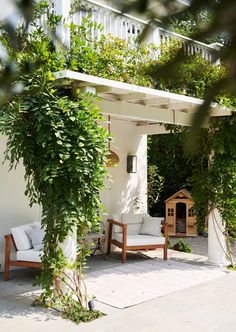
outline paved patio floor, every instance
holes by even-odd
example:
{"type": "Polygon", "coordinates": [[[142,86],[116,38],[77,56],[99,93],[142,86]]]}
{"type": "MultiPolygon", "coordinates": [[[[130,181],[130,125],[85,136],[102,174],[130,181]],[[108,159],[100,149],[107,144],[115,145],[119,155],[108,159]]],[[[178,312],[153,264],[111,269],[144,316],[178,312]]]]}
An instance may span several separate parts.
{"type": "MultiPolygon", "coordinates": [[[[125,309],[119,309],[97,302],[95,307],[108,315],[92,322],[82,324],[78,326],[71,322],[63,319],[54,312],[41,308],[31,306],[33,294],[29,293],[34,289],[31,285],[35,274],[33,270],[23,270],[11,272],[11,280],[7,282],[0,281],[0,332],[37,332],[41,331],[46,332],[50,331],[65,332],[66,330],[72,332],[78,331],[84,332],[89,331],[104,332],[113,331],[136,332],[140,331],[145,332],[179,331],[198,332],[204,329],[204,332],[212,331],[216,332],[223,331],[225,332],[236,331],[236,272],[232,271],[217,279],[206,282],[199,285],[165,295],[125,309]]],[[[114,255],[109,261],[105,261],[99,256],[92,259],[90,263],[90,271],[94,272],[103,269],[119,266],[120,264],[118,255],[114,255]]],[[[130,254],[127,265],[146,260],[148,259],[140,255],[130,254]]],[[[174,251],[172,254],[172,260],[190,260],[190,256],[178,253],[176,258],[174,251]]],[[[193,264],[203,264],[199,257],[192,256],[193,264]]],[[[150,252],[149,255],[154,257],[154,252],[150,252]]]]}

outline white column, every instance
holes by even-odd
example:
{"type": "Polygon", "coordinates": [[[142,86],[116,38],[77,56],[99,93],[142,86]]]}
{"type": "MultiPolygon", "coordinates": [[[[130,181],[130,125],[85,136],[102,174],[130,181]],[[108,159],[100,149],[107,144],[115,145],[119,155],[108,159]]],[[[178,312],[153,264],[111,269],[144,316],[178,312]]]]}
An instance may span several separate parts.
{"type": "Polygon", "coordinates": [[[226,257],[226,242],[224,232],[224,224],[220,213],[218,209],[214,208],[210,213],[208,219],[208,263],[211,264],[219,266],[225,266],[229,264],[226,257]]]}
{"type": "Polygon", "coordinates": [[[64,241],[60,246],[62,250],[63,254],[67,259],[70,264],[73,264],[76,260],[77,242],[77,240],[76,227],[74,227],[72,232],[68,235],[64,241]]]}
{"type": "MultiPolygon", "coordinates": [[[[75,263],[77,256],[77,236],[76,227],[73,227],[72,233],[71,231],[65,239],[64,242],[59,245],[61,249],[64,256],[69,264],[73,265],[75,263]]],[[[62,280],[59,280],[59,287],[63,294],[68,294],[72,293],[72,290],[76,290],[77,285],[74,276],[75,271],[73,269],[69,268],[66,267],[62,276],[62,280]]]]}
{"type": "Polygon", "coordinates": [[[70,24],[70,9],[71,1],[69,0],[55,0],[55,14],[58,15],[62,16],[62,20],[58,25],[56,29],[56,33],[63,45],[64,45],[69,48],[70,46],[70,28],[65,26],[66,25],[70,24]]]}

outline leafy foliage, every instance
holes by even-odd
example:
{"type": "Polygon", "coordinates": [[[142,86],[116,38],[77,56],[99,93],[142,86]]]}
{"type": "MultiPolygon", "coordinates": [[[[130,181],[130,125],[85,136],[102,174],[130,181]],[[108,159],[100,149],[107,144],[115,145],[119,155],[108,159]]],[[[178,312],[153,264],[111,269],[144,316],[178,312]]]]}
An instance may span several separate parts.
{"type": "MultiPolygon", "coordinates": [[[[145,13],[145,16],[149,18],[149,24],[143,32],[143,37],[145,37],[150,29],[154,26],[161,26],[165,28],[171,25],[174,19],[188,16],[193,17],[196,22],[194,32],[189,36],[195,40],[201,40],[221,34],[226,35],[228,40],[220,50],[214,52],[215,60],[219,59],[226,64],[229,69],[222,78],[217,79],[212,86],[206,88],[204,96],[204,103],[200,105],[198,111],[193,118],[192,122],[193,126],[190,139],[194,142],[199,129],[209,114],[209,110],[212,102],[222,91],[226,91],[233,99],[235,94],[236,88],[235,52],[236,46],[236,4],[234,0],[226,1],[206,0],[194,0],[182,10],[178,10],[176,0],[171,0],[167,1],[163,0],[158,0],[156,6],[152,6],[151,0],[137,0],[135,1],[125,0],[122,2],[123,12],[136,10],[140,14],[145,13]],[[202,24],[200,12],[208,12],[210,19],[206,24],[202,24]]],[[[161,76],[165,78],[172,76],[181,65],[184,57],[184,50],[180,48],[176,55],[161,67],[158,67],[153,70],[153,77],[158,80],[161,76]]]]}
{"type": "Polygon", "coordinates": [[[67,68],[68,55],[63,51],[57,51],[49,38],[40,27],[36,26],[27,36],[19,29],[18,33],[20,38],[24,37],[23,49],[13,50],[8,38],[3,35],[1,40],[8,48],[11,55],[11,61],[17,63],[17,69],[24,87],[24,91],[3,106],[1,116],[1,132],[7,136],[7,148],[5,156],[13,169],[21,160],[25,168],[25,177],[27,184],[25,194],[29,197],[31,205],[37,203],[41,205],[43,210],[42,223],[45,230],[44,245],[44,253],[42,257],[42,273],[37,282],[41,284],[44,291],[40,299],[48,305],[55,305],[59,298],[64,306],[68,308],[70,299],[70,313],[66,311],[69,316],[77,314],[77,321],[99,316],[95,313],[88,313],[85,319],[86,305],[83,290],[83,277],[84,259],[89,253],[82,240],[84,233],[98,225],[98,213],[100,206],[99,191],[103,186],[106,175],[105,165],[107,161],[108,147],[107,148],[108,133],[102,125],[103,119],[97,106],[93,95],[83,94],[78,88],[57,85],[51,72],[67,68]],[[61,245],[76,230],[78,245],[77,261],[68,261],[63,252],[61,245]],[[77,299],[77,306],[64,292],[64,287],[73,289],[72,293],[77,299]],[[30,73],[25,71],[25,62],[32,62],[35,66],[34,71],[30,73]]]}
{"type": "Polygon", "coordinates": [[[184,133],[181,133],[182,129],[177,130],[173,130],[171,134],[155,135],[150,136],[148,142],[148,161],[149,165],[155,165],[158,167],[159,173],[163,178],[163,188],[160,194],[158,201],[152,206],[151,213],[153,214],[157,214],[161,216],[165,216],[165,208],[164,201],[176,192],[183,187],[188,187],[187,179],[192,173],[192,162],[190,157],[185,154],[183,147],[184,133]]]}
{"type": "MultiPolygon", "coordinates": [[[[186,36],[190,36],[194,34],[199,33],[203,27],[212,23],[212,13],[207,9],[205,9],[198,12],[193,16],[186,12],[181,15],[181,13],[176,17],[171,18],[170,21],[170,28],[174,30],[176,32],[182,35],[186,36]]],[[[219,33],[214,36],[208,37],[201,40],[199,41],[209,44],[214,43],[218,43],[225,44],[227,41],[227,35],[224,33],[219,33]]]]}
{"type": "MultiPolygon", "coordinates": [[[[155,81],[157,88],[190,96],[200,98],[204,98],[206,91],[211,87],[213,87],[216,82],[224,77],[227,70],[223,64],[219,65],[211,65],[201,55],[198,54],[194,55],[185,55],[182,59],[179,65],[169,77],[157,77],[155,81]]],[[[161,68],[167,64],[177,54],[180,47],[178,41],[174,41],[168,45],[162,45],[162,51],[159,60],[151,70],[161,68]]],[[[222,90],[214,100],[216,102],[224,106],[232,108],[236,105],[235,98],[229,95],[227,91],[222,90]]]]}
{"type": "Polygon", "coordinates": [[[190,253],[192,252],[192,248],[191,245],[184,241],[180,239],[178,239],[171,247],[171,249],[183,252],[190,253]]]}
{"type": "MultiPolygon", "coordinates": [[[[120,5],[123,12],[135,11],[146,16],[150,23],[143,32],[143,36],[147,35],[148,30],[154,26],[171,27],[174,22],[179,22],[186,18],[188,28],[184,27],[185,31],[193,31],[189,36],[196,40],[205,40],[219,35],[228,40],[220,51],[215,51],[215,58],[223,61],[229,68],[224,77],[216,81],[213,86],[206,89],[204,96],[205,100],[204,104],[200,106],[198,112],[193,120],[194,128],[193,134],[197,134],[197,129],[204,121],[209,109],[211,103],[222,90],[227,90],[230,95],[234,97],[235,91],[236,72],[235,69],[235,37],[236,33],[235,1],[197,0],[192,0],[189,6],[185,6],[183,10],[180,10],[178,2],[174,0],[158,0],[155,7],[152,5],[151,0],[122,0],[120,5]]],[[[8,59],[8,55],[4,47],[0,44],[1,51],[0,60],[6,63],[5,70],[1,72],[0,81],[0,87],[4,92],[5,98],[9,98],[20,89],[11,84],[17,80],[18,74],[15,63],[8,59]]],[[[37,5],[41,8],[47,6],[47,1],[42,1],[39,5],[32,0],[28,1],[20,0],[16,2],[15,15],[18,21],[23,19],[24,25],[24,32],[27,32],[29,25],[35,18],[34,6],[37,5]]],[[[169,78],[180,64],[183,57],[183,51],[181,48],[176,56],[168,61],[169,62],[162,67],[152,73],[156,79],[161,76],[169,78]]],[[[16,30],[17,22],[12,23],[10,19],[6,19],[3,25],[6,29],[9,38],[14,49],[18,48],[22,41],[18,36],[16,30]]],[[[54,41],[58,39],[53,28],[48,27],[48,31],[51,38],[54,41]]],[[[54,27],[60,18],[54,16],[54,27]]]]}
{"type": "MultiPolygon", "coordinates": [[[[234,116],[223,118],[215,118],[211,120],[210,130],[205,129],[201,129],[198,144],[192,154],[187,154],[184,148],[185,142],[189,138],[186,135],[186,128],[178,130],[178,128],[171,134],[153,136],[149,138],[149,163],[157,165],[161,174],[164,178],[164,187],[160,198],[160,202],[154,208],[158,214],[164,214],[164,205],[162,202],[182,187],[188,187],[192,193],[195,204],[194,208],[197,216],[198,227],[199,231],[204,231],[206,224],[206,217],[208,214],[208,205],[217,206],[221,212],[226,224],[226,232],[235,237],[235,189],[234,183],[235,175],[235,145],[234,141],[235,137],[235,114],[234,116]],[[212,151],[214,151],[214,158],[209,168],[208,163],[208,158],[212,151]]],[[[156,84],[160,89],[193,96],[203,98],[208,87],[212,86],[222,77],[224,77],[226,69],[224,66],[212,66],[199,56],[185,56],[174,75],[167,78],[159,78],[156,84]]],[[[178,44],[174,43],[163,50],[160,60],[161,66],[169,61],[174,55],[178,48],[178,44]]],[[[235,97],[231,97],[227,92],[222,91],[216,99],[219,103],[228,107],[235,107],[236,103],[235,97]]]]}
{"type": "Polygon", "coordinates": [[[157,165],[149,165],[148,168],[148,191],[147,189],[148,197],[148,206],[149,212],[154,205],[156,203],[159,201],[160,195],[163,188],[164,180],[163,176],[160,175],[159,172],[157,165]]]}
{"type": "Polygon", "coordinates": [[[235,149],[236,143],[235,130],[236,120],[236,116],[234,115],[223,120],[217,121],[217,127],[215,123],[211,126],[213,127],[209,135],[209,142],[211,145],[213,153],[209,166],[205,183],[202,183],[202,190],[205,190],[205,194],[207,197],[211,208],[217,207],[220,211],[223,219],[226,223],[226,235],[236,239],[236,153],[235,149]]]}
{"type": "Polygon", "coordinates": [[[119,81],[126,82],[143,86],[152,87],[153,83],[152,78],[147,74],[147,70],[153,62],[152,56],[155,50],[155,46],[139,45],[133,41],[127,42],[119,38],[114,37],[111,35],[106,36],[102,34],[103,27],[102,26],[92,22],[91,22],[89,18],[83,20],[83,24],[80,26],[71,25],[72,32],[71,43],[71,56],[69,62],[69,67],[73,70],[82,72],[100,77],[113,79],[119,81]],[[99,38],[94,38],[94,30],[101,37],[99,38]]]}
{"type": "Polygon", "coordinates": [[[67,297],[64,301],[63,303],[59,303],[58,302],[57,307],[60,312],[62,309],[62,316],[73,321],[78,324],[82,322],[89,322],[100,317],[104,316],[104,314],[96,310],[88,310],[83,308],[78,301],[76,301],[72,299],[67,297]]]}

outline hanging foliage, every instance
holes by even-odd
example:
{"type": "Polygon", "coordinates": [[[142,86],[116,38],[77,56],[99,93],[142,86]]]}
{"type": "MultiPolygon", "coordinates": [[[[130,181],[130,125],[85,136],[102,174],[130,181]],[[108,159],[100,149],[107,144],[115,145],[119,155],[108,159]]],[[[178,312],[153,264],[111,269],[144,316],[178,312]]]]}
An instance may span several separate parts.
{"type": "MultiPolygon", "coordinates": [[[[1,110],[1,133],[7,136],[7,147],[5,156],[13,169],[19,162],[23,163],[25,170],[26,189],[25,194],[29,197],[31,205],[35,203],[42,205],[42,226],[45,230],[44,245],[42,259],[42,272],[36,282],[42,285],[43,291],[40,300],[47,305],[59,307],[65,316],[71,317],[77,313],[75,320],[87,320],[100,316],[96,310],[86,315],[87,305],[86,290],[83,283],[83,274],[84,260],[88,254],[88,250],[83,241],[83,235],[91,229],[96,229],[99,217],[98,212],[100,208],[99,190],[104,187],[108,149],[107,145],[108,137],[107,130],[101,125],[103,119],[95,102],[95,96],[83,93],[75,87],[61,87],[55,81],[51,72],[66,68],[68,56],[62,51],[57,51],[40,27],[34,26],[32,32],[24,36],[23,46],[13,53],[9,40],[2,37],[2,41],[9,49],[12,59],[18,65],[17,69],[24,89],[20,94],[11,99],[1,110]],[[63,249],[63,243],[68,240],[68,236],[76,238],[78,244],[77,251],[74,255],[74,259],[69,260],[63,249]],[[25,63],[33,63],[34,69],[31,73],[25,72],[25,63]]],[[[18,34],[23,37],[20,29],[18,34]]]]}

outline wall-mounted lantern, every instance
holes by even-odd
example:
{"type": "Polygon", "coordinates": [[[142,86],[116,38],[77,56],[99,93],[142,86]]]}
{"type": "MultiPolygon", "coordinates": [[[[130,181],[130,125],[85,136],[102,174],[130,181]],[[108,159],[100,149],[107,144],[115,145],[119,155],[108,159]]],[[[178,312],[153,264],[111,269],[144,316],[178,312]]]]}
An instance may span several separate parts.
{"type": "Polygon", "coordinates": [[[127,172],[130,173],[136,173],[137,171],[137,156],[135,155],[128,155],[127,158],[127,172]]]}

